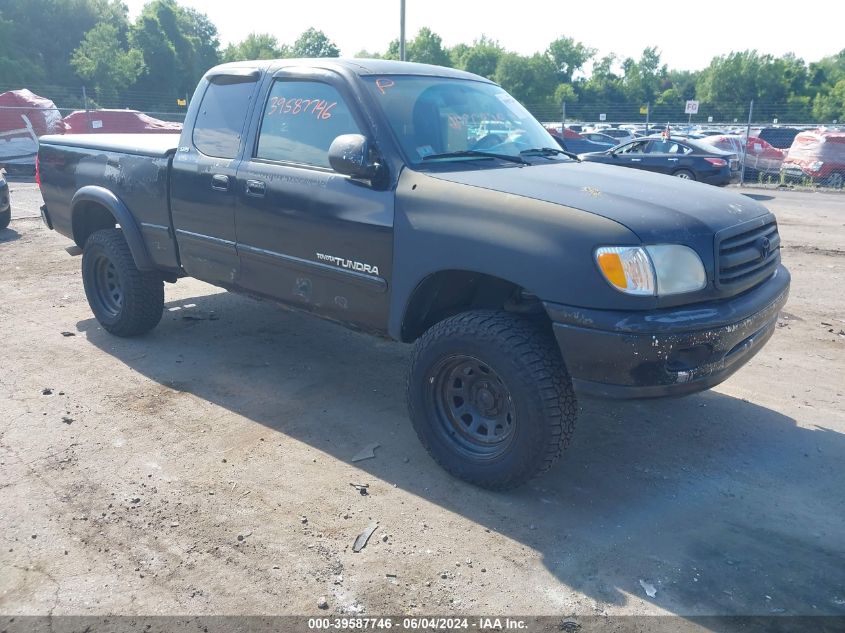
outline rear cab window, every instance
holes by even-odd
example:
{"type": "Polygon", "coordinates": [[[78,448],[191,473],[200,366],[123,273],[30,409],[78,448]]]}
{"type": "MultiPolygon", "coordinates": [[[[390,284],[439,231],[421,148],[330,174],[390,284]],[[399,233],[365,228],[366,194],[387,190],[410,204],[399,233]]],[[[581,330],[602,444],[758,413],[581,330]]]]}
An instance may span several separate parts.
{"type": "Polygon", "coordinates": [[[238,155],[243,138],[247,116],[257,83],[256,76],[225,76],[212,77],[203,96],[194,126],[192,138],[194,146],[205,155],[221,158],[234,158],[238,155]]]}

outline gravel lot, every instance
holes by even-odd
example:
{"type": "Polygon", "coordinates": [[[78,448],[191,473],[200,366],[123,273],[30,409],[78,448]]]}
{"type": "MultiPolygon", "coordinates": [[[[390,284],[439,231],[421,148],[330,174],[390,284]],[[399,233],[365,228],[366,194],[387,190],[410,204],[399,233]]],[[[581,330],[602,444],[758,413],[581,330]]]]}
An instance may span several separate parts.
{"type": "Polygon", "coordinates": [[[0,233],[3,340],[0,373],[0,612],[4,614],[653,614],[845,614],[845,292],[845,195],[745,190],[776,212],[782,230],[785,262],[793,274],[793,292],[773,340],[747,367],[713,391],[677,400],[624,403],[584,399],[575,441],[557,468],[528,487],[506,494],[484,492],[451,478],[438,468],[420,446],[407,419],[402,389],[410,347],[349,332],[335,325],[233,295],[192,279],[167,286],[167,311],[161,325],[147,337],[127,341],[106,335],[91,316],[82,289],[79,260],[64,252],[69,243],[36,220],[41,199],[34,184],[14,182],[12,227],[0,233]],[[353,553],[352,542],[374,520],[379,525],[363,552],[353,553]],[[354,454],[376,442],[375,458],[352,464],[354,454]],[[640,581],[657,589],[648,598],[640,581]]]}

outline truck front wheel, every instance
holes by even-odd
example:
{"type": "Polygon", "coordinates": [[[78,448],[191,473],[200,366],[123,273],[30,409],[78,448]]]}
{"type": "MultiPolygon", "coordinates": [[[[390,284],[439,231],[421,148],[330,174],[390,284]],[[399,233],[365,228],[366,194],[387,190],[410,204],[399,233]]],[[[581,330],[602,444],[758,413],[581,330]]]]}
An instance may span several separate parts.
{"type": "Polygon", "coordinates": [[[448,472],[478,486],[500,490],[516,487],[551,467],[571,439],[577,414],[576,400],[570,379],[551,332],[538,320],[499,311],[484,311],[461,313],[435,325],[418,340],[412,359],[407,385],[409,414],[418,436],[433,458],[448,472]]]}
{"type": "Polygon", "coordinates": [[[164,301],[163,277],[154,272],[141,272],[137,268],[127,243],[120,229],[105,229],[94,232],[87,240],[83,249],[82,270],[83,283],[88,302],[98,322],[110,333],[122,337],[130,337],[146,333],[158,324],[162,316],[164,301]]]}

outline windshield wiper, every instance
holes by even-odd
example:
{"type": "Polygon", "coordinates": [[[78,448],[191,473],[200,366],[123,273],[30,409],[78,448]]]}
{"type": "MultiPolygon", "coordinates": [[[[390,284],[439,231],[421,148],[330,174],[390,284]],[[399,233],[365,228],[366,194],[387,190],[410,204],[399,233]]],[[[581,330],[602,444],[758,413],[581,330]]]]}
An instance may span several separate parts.
{"type": "Polygon", "coordinates": [[[520,156],[502,154],[477,150],[461,150],[459,151],[449,152],[425,155],[422,159],[424,161],[443,158],[452,158],[471,157],[497,159],[521,164],[530,165],[530,163],[520,156]]]}
{"type": "Polygon", "coordinates": [[[564,155],[581,163],[581,160],[577,154],[560,149],[549,147],[544,147],[540,148],[533,148],[520,151],[520,155],[527,156],[541,156],[564,155]]]}

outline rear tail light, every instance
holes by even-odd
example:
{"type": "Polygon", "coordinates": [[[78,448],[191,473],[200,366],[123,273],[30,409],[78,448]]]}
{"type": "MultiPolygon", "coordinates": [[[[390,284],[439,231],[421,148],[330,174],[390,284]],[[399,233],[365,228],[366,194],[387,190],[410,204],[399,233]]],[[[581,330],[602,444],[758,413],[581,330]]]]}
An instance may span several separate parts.
{"type": "Polygon", "coordinates": [[[709,163],[717,167],[723,167],[727,165],[727,162],[723,159],[719,158],[715,158],[705,157],[705,160],[709,163]]]}
{"type": "Polygon", "coordinates": [[[35,167],[35,180],[36,184],[40,187],[41,186],[40,171],[40,158],[38,154],[36,154],[35,167]]]}

